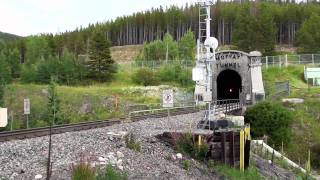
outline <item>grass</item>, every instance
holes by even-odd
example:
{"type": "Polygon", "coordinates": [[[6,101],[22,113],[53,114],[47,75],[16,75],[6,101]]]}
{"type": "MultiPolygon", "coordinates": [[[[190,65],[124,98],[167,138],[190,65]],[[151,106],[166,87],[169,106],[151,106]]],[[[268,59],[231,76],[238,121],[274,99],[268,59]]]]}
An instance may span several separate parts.
{"type": "Polygon", "coordinates": [[[126,136],[125,139],[126,147],[128,148],[136,151],[139,152],[141,151],[141,147],[140,143],[136,140],[132,134],[130,134],[126,136]]]}
{"type": "Polygon", "coordinates": [[[183,170],[184,169],[188,171],[190,168],[190,162],[188,160],[183,160],[182,163],[183,170]]]}
{"type": "Polygon", "coordinates": [[[243,172],[240,171],[240,170],[233,168],[230,167],[225,165],[216,165],[214,168],[216,172],[229,178],[233,180],[258,180],[263,179],[260,175],[257,169],[253,166],[249,166],[249,168],[243,172]]]}
{"type": "Polygon", "coordinates": [[[72,180],[95,180],[95,169],[91,168],[89,164],[87,163],[81,162],[81,163],[73,167],[72,172],[72,180]]]}
{"type": "Polygon", "coordinates": [[[125,173],[118,172],[112,165],[108,165],[105,170],[104,172],[99,173],[96,179],[97,180],[124,180],[128,179],[127,174],[125,173]]]}
{"type": "MultiPolygon", "coordinates": [[[[265,88],[269,95],[267,98],[273,99],[274,93],[273,84],[278,81],[289,81],[292,86],[291,90],[291,94],[289,97],[299,98],[303,98],[305,102],[301,104],[282,104],[294,112],[294,121],[292,127],[292,131],[291,142],[288,146],[284,148],[285,155],[294,161],[303,165],[307,159],[309,149],[311,149],[311,157],[312,161],[311,163],[312,167],[316,169],[320,169],[320,153],[317,147],[320,147],[320,87],[309,87],[303,79],[304,66],[290,66],[282,69],[278,68],[263,69],[263,73],[265,88]]],[[[281,100],[279,99],[274,99],[275,100],[281,100]]]]}

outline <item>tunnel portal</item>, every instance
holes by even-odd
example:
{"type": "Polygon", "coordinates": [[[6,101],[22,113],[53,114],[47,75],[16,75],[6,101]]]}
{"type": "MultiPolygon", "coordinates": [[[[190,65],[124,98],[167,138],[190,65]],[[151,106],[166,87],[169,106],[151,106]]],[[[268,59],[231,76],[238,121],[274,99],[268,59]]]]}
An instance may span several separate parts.
{"type": "Polygon", "coordinates": [[[233,70],[228,69],[223,71],[218,75],[217,80],[217,98],[218,100],[233,99],[239,99],[240,94],[242,90],[242,82],[241,77],[237,72],[233,70]]]}

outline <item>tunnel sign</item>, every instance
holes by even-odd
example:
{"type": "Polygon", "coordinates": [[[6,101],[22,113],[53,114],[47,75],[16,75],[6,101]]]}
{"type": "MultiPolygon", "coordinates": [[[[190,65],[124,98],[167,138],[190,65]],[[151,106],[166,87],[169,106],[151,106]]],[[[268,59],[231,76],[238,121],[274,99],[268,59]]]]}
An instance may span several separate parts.
{"type": "Polygon", "coordinates": [[[163,107],[168,108],[168,107],[172,107],[174,106],[173,102],[174,104],[173,99],[173,90],[164,90],[163,93],[163,107]]]}
{"type": "Polygon", "coordinates": [[[30,99],[24,99],[24,114],[26,115],[30,114],[30,99]]]}

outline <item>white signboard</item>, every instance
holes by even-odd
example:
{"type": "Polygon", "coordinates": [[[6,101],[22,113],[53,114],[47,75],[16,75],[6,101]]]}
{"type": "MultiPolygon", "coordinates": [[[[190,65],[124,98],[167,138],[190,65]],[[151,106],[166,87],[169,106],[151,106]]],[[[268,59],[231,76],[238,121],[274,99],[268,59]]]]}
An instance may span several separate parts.
{"type": "Polygon", "coordinates": [[[6,127],[8,123],[7,116],[7,108],[0,108],[0,127],[6,127]]]}
{"type": "Polygon", "coordinates": [[[25,115],[29,115],[30,113],[30,99],[24,99],[24,113],[25,115]]]}
{"type": "Polygon", "coordinates": [[[173,90],[164,90],[163,93],[163,107],[172,107],[174,106],[173,102],[174,104],[173,97],[173,90]]]}

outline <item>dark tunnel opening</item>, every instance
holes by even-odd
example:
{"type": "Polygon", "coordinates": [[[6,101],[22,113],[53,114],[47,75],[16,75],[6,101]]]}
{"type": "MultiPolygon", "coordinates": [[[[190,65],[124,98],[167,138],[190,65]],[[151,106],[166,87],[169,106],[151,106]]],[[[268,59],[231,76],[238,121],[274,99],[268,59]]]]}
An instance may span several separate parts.
{"type": "Polygon", "coordinates": [[[242,90],[242,82],[241,77],[236,71],[227,69],[229,70],[225,70],[220,73],[217,78],[217,96],[218,100],[233,99],[239,99],[240,94],[242,90]]]}

